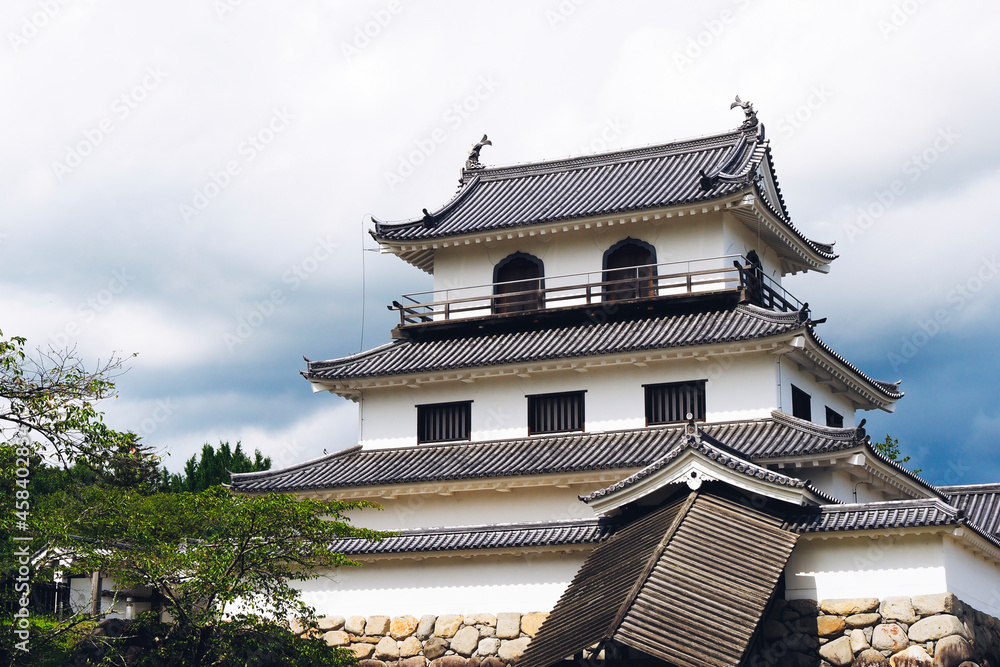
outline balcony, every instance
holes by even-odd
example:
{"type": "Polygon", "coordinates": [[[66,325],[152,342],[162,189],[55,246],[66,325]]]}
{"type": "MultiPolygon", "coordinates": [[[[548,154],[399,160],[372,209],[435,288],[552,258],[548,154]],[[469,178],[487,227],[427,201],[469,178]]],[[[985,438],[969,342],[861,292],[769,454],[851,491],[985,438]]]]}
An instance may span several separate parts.
{"type": "Polygon", "coordinates": [[[388,308],[399,312],[401,328],[479,318],[497,318],[574,308],[639,303],[731,293],[740,300],[780,312],[798,311],[804,306],[801,302],[765,275],[750,260],[740,255],[728,255],[706,259],[636,266],[613,270],[551,276],[433,291],[405,294],[388,308]]]}

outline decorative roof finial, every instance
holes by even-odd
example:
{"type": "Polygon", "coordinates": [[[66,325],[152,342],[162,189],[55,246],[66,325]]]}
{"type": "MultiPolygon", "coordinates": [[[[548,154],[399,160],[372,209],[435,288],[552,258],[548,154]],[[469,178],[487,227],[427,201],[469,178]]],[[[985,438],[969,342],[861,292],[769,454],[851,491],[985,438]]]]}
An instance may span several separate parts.
{"type": "Polygon", "coordinates": [[[736,108],[737,106],[741,107],[745,115],[745,119],[740,129],[746,130],[757,126],[758,120],[755,111],[751,102],[743,102],[737,94],[735,100],[731,105],[730,109],[736,108]]]}
{"type": "Polygon", "coordinates": [[[465,167],[466,170],[474,170],[483,169],[484,165],[479,162],[480,151],[484,146],[493,145],[485,133],[482,139],[477,143],[473,147],[469,154],[465,167]]]}

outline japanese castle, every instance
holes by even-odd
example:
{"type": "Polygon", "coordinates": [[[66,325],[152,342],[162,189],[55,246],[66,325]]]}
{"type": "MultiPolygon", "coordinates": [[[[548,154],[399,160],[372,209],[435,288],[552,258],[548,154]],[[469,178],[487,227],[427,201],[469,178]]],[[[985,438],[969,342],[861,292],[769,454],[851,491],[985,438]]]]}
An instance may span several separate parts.
{"type": "Polygon", "coordinates": [[[433,291],[401,295],[391,306],[400,316],[388,343],[353,356],[309,363],[303,375],[316,392],[329,392],[358,403],[359,444],[289,468],[232,476],[232,489],[248,493],[279,491],[311,497],[377,501],[385,510],[354,516],[365,527],[399,532],[380,542],[349,540],[331,546],[363,563],[302,584],[306,600],[326,617],[326,638],[366,659],[457,667],[477,661],[543,667],[577,657],[682,665],[922,665],[997,664],[1000,628],[1000,485],[936,487],[879,452],[866,433],[858,411],[891,411],[903,396],[898,383],[875,380],[822,341],[815,310],[782,287],[783,277],[805,271],[827,273],[837,256],[831,244],[811,240],[795,226],[781,194],[769,142],[752,106],[736,99],[746,118],[737,129],[710,136],[635,149],[506,167],[486,167],[479,161],[486,137],[472,149],[453,200],[404,222],[372,221],[379,247],[433,276],[433,291]]]}

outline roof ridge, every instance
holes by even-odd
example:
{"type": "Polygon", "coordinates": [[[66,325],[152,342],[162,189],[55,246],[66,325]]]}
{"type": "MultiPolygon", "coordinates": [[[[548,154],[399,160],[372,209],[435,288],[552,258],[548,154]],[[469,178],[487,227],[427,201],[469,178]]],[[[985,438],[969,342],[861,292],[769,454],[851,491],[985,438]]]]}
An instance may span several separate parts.
{"type": "Polygon", "coordinates": [[[772,419],[776,422],[803,431],[818,435],[844,440],[854,443],[861,444],[867,436],[861,425],[854,427],[842,427],[842,428],[826,426],[802,419],[776,409],[771,412],[772,419]]]}
{"type": "Polygon", "coordinates": [[[988,483],[978,483],[954,485],[941,485],[936,487],[941,491],[947,494],[954,494],[973,493],[1000,492],[1000,482],[990,482],[988,483]]]}
{"type": "Polygon", "coordinates": [[[724,132],[694,137],[668,142],[604,152],[578,155],[546,160],[488,167],[471,171],[463,170],[463,174],[479,175],[485,181],[547,173],[551,171],[565,171],[569,168],[576,167],[580,169],[616,164],[632,160],[682,154],[702,148],[707,144],[724,139],[732,138],[736,139],[746,134],[746,130],[735,128],[724,132]]]}
{"type": "Polygon", "coordinates": [[[402,339],[394,339],[368,350],[342,357],[326,360],[307,360],[307,367],[310,371],[312,368],[322,369],[330,368],[337,365],[363,359],[409,341],[402,339]]]}
{"type": "Polygon", "coordinates": [[[889,382],[875,379],[863,372],[855,365],[837,352],[820,338],[815,332],[815,325],[809,324],[806,328],[807,333],[815,344],[821,349],[832,356],[839,362],[843,364],[849,369],[859,375],[860,377],[882,393],[893,400],[898,400],[904,396],[904,392],[897,391],[902,380],[894,382],[889,382]]]}
{"type": "Polygon", "coordinates": [[[806,488],[812,485],[809,481],[771,470],[754,462],[734,448],[723,443],[704,431],[701,427],[696,427],[700,437],[690,436],[684,441],[674,446],[658,459],[627,477],[611,485],[588,494],[579,496],[580,500],[586,503],[603,497],[632,485],[638,482],[670,464],[688,449],[692,449],[716,462],[742,474],[769,482],[796,488],[806,488]]]}
{"type": "Polygon", "coordinates": [[[898,509],[933,506],[958,517],[962,514],[961,510],[938,497],[923,498],[845,503],[833,505],[823,505],[818,507],[823,512],[828,513],[835,512],[843,512],[861,510],[898,509]]]}
{"type": "Polygon", "coordinates": [[[298,470],[324,461],[337,459],[361,451],[362,447],[359,443],[340,450],[283,468],[275,470],[269,470],[241,473],[236,473],[230,472],[230,482],[238,478],[245,480],[256,479],[262,479],[272,475],[298,470]]]}
{"type": "MultiPolygon", "coordinates": [[[[427,527],[397,530],[392,537],[408,537],[424,535],[469,534],[515,530],[542,530],[550,528],[578,526],[592,526],[604,524],[610,524],[614,522],[598,517],[577,519],[567,519],[531,522],[519,522],[488,524],[476,524],[464,526],[453,526],[427,527]]],[[[369,540],[367,538],[359,537],[345,539],[369,540]]]]}

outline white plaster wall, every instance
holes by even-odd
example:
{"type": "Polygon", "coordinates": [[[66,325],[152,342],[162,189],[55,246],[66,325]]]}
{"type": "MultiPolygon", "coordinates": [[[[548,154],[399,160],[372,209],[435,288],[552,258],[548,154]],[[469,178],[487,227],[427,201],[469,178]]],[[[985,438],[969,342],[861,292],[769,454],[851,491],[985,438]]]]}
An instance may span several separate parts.
{"type": "Polygon", "coordinates": [[[387,616],[485,612],[494,614],[507,611],[527,612],[551,610],[585,559],[586,551],[564,554],[530,554],[522,556],[480,555],[468,558],[456,557],[429,558],[425,560],[386,560],[366,562],[359,568],[344,567],[325,574],[321,578],[295,584],[303,593],[305,602],[316,607],[318,615],[383,615],[387,616]]]}
{"type": "Polygon", "coordinates": [[[825,426],[825,407],[827,406],[844,416],[844,427],[852,427],[856,425],[856,417],[853,404],[842,394],[834,394],[828,385],[819,384],[813,375],[800,371],[795,363],[777,357],[776,369],[778,388],[778,409],[788,414],[792,414],[792,407],[791,388],[793,384],[810,395],[812,404],[812,422],[825,426]]]}
{"type": "MultiPolygon", "coordinates": [[[[846,503],[863,502],[872,502],[908,498],[898,491],[890,491],[890,495],[883,491],[884,482],[861,483],[845,469],[824,466],[818,467],[789,468],[782,471],[794,476],[811,481],[817,487],[841,501],[846,503]],[[855,499],[855,489],[858,495],[855,499]]],[[[868,473],[860,466],[851,466],[859,475],[867,477],[868,473]]]]}
{"type": "Polygon", "coordinates": [[[706,379],[706,417],[708,422],[767,417],[775,406],[775,363],[773,355],[748,353],[739,355],[712,357],[700,362],[692,359],[653,362],[644,367],[629,365],[591,369],[583,373],[572,370],[538,373],[528,378],[506,376],[468,383],[453,381],[423,385],[419,388],[399,387],[367,390],[360,404],[362,416],[360,442],[365,448],[416,446],[416,405],[472,400],[472,440],[479,440],[527,437],[527,395],[554,392],[586,390],[585,425],[587,433],[645,427],[644,384],[706,379]]]}
{"type": "Polygon", "coordinates": [[[737,254],[745,256],[752,250],[756,250],[766,275],[780,285],[781,279],[780,259],[774,249],[763,242],[759,242],[755,234],[748,229],[746,225],[729,213],[724,213],[723,221],[724,254],[737,254]]]}
{"type": "Polygon", "coordinates": [[[347,515],[354,525],[380,530],[392,531],[401,529],[556,521],[593,518],[596,514],[578,496],[603,488],[605,484],[575,485],[570,488],[544,487],[515,488],[505,493],[489,490],[458,492],[450,496],[431,494],[408,495],[390,499],[379,499],[382,510],[366,509],[352,512],[347,515]]]}
{"type": "MultiPolygon", "coordinates": [[[[505,241],[465,245],[435,250],[434,289],[440,291],[492,283],[494,265],[514,252],[530,253],[543,261],[547,287],[584,283],[583,276],[559,281],[558,277],[571,274],[590,273],[592,282],[601,281],[603,253],[617,242],[629,237],[650,243],[656,248],[657,263],[684,262],[725,255],[721,212],[638,223],[551,234],[530,236],[524,231],[525,237],[505,241]]],[[[713,265],[705,264],[689,268],[712,268],[713,265]]],[[[688,267],[679,265],[676,272],[687,271],[688,267]]],[[[455,298],[459,293],[452,293],[447,298],[455,298]]],[[[731,267],[731,262],[718,264],[731,267]]]]}
{"type": "Polygon", "coordinates": [[[826,539],[800,537],[785,569],[786,599],[812,599],[819,600],[835,598],[906,596],[938,593],[949,590],[945,554],[941,535],[918,535],[869,537],[862,535],[839,536],[826,539]]]}
{"type": "Polygon", "coordinates": [[[961,543],[949,538],[945,538],[943,544],[944,557],[947,574],[947,590],[955,594],[958,598],[979,610],[994,616],[1000,616],[1000,566],[972,553],[961,543]]]}
{"type": "MultiPolygon", "coordinates": [[[[69,604],[74,613],[89,612],[91,599],[92,581],[90,577],[74,577],[69,579],[70,589],[70,597],[69,604]]],[[[119,596],[118,598],[102,597],[100,609],[102,613],[107,614],[112,617],[125,618],[127,603],[126,596],[119,596]]],[[[115,580],[104,576],[100,583],[102,590],[113,590],[116,586],[115,580]]],[[[150,602],[136,602],[134,606],[134,613],[138,614],[150,610],[150,602]]],[[[147,590],[146,595],[152,592],[147,590]]]]}

